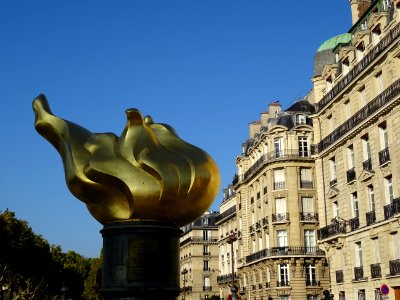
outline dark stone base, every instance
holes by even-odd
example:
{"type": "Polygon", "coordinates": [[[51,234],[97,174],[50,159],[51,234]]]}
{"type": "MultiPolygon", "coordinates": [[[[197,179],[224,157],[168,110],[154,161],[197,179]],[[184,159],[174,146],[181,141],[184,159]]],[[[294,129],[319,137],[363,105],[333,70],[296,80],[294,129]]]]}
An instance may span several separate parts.
{"type": "Polygon", "coordinates": [[[158,299],[176,299],[180,292],[179,279],[179,239],[181,231],[178,227],[167,223],[151,221],[127,221],[123,222],[115,222],[105,225],[101,232],[103,239],[103,272],[101,293],[105,300],[135,300],[158,299]]]}

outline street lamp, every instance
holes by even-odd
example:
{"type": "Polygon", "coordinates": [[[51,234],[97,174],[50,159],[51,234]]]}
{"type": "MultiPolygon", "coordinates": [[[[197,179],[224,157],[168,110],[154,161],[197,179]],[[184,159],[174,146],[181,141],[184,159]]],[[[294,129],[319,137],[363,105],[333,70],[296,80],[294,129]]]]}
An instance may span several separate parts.
{"type": "Polygon", "coordinates": [[[230,287],[231,293],[231,299],[233,300],[237,300],[238,298],[237,293],[238,289],[235,284],[234,267],[234,257],[233,244],[237,239],[236,235],[233,232],[232,234],[228,236],[228,240],[227,243],[231,245],[231,266],[232,274],[231,289],[230,287]]]}

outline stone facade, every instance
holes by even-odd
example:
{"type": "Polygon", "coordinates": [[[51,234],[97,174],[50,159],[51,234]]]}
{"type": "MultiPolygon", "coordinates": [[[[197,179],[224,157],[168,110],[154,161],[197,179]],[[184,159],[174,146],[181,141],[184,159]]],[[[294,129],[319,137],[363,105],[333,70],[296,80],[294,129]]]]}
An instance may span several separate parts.
{"type": "Polygon", "coordinates": [[[182,292],[178,299],[197,300],[209,299],[212,295],[219,295],[219,288],[217,282],[217,276],[219,275],[218,256],[219,251],[218,246],[218,228],[215,223],[218,213],[214,212],[207,212],[202,216],[190,224],[181,228],[183,233],[180,239],[180,280],[182,292]]]}
{"type": "Polygon", "coordinates": [[[400,169],[400,60],[400,13],[398,1],[379,0],[370,3],[365,11],[365,1],[358,1],[363,3],[364,14],[360,15],[355,14],[357,1],[351,1],[353,13],[353,25],[348,32],[353,35],[350,44],[334,46],[331,51],[337,58],[336,63],[324,66],[323,71],[313,77],[316,112],[313,117],[314,135],[313,156],[316,160],[317,185],[320,222],[319,239],[318,243],[327,254],[333,293],[336,299],[345,300],[400,299],[400,191],[399,187],[400,169]],[[379,290],[383,284],[389,286],[389,293],[386,299],[379,290]]]}

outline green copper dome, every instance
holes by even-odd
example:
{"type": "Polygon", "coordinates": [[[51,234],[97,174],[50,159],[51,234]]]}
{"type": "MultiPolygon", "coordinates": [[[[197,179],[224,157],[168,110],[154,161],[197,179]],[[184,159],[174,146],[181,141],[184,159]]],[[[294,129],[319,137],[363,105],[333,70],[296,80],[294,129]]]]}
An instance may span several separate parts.
{"type": "Polygon", "coordinates": [[[346,44],[350,42],[351,40],[351,34],[349,33],[343,33],[345,34],[338,35],[332,38],[331,38],[320,45],[320,46],[317,50],[317,52],[334,49],[337,45],[342,44],[346,44]]]}

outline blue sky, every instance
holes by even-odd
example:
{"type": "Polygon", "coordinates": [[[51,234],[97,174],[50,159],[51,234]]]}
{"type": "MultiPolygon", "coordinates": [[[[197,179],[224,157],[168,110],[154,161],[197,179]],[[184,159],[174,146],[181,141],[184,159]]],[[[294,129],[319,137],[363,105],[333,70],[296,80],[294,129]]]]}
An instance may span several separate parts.
{"type": "MultiPolygon", "coordinates": [[[[99,232],[102,226],[90,216],[83,204],[69,193],[64,180],[62,163],[57,151],[34,130],[31,102],[40,92],[46,95],[55,114],[79,124],[94,132],[113,132],[120,135],[125,125],[125,109],[135,107],[145,115],[151,114],[155,121],[170,124],[183,139],[207,151],[216,161],[221,171],[222,181],[221,190],[229,184],[236,171],[235,159],[248,135],[248,123],[259,119],[259,114],[267,109],[268,103],[279,100],[285,108],[310,91],[314,54],[320,44],[331,37],[346,32],[351,26],[349,0],[325,1],[250,1],[215,0],[123,1],[54,1],[22,1],[2,1],[0,11],[0,88],[2,95],[1,137],[0,210],[9,209],[16,212],[17,217],[28,221],[36,233],[40,234],[53,244],[61,245],[64,251],[73,250],[86,256],[95,257],[99,255],[102,242],[99,232]]],[[[222,198],[220,193],[211,208],[217,211],[222,198]]]]}

